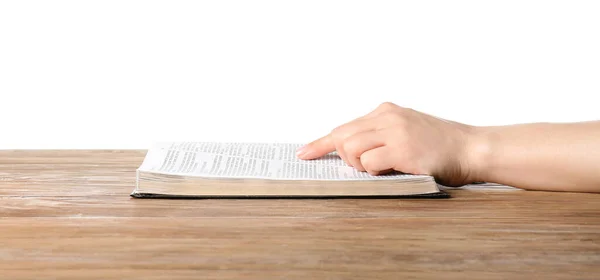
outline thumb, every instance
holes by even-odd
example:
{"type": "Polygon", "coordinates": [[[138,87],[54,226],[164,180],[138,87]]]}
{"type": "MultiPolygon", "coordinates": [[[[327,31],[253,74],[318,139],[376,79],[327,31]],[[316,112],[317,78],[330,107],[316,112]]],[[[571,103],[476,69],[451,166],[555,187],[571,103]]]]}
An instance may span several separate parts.
{"type": "Polygon", "coordinates": [[[335,146],[332,138],[329,134],[312,142],[298,149],[296,154],[298,158],[307,160],[321,157],[331,152],[335,151],[335,146]]]}

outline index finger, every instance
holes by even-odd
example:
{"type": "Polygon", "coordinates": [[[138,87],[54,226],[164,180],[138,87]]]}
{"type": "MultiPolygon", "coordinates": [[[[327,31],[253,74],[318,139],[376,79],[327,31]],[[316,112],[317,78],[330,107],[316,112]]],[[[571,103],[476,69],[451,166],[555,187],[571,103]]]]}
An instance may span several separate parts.
{"type": "Polygon", "coordinates": [[[316,140],[302,147],[298,150],[296,154],[300,159],[304,159],[306,160],[318,158],[336,150],[333,139],[330,134],[327,135],[316,140]]]}

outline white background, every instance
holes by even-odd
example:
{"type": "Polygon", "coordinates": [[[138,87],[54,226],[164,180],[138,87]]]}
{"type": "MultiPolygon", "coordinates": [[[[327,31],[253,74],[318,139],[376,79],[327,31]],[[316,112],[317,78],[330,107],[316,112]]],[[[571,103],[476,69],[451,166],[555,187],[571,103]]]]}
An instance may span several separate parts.
{"type": "Polygon", "coordinates": [[[20,1],[0,1],[0,148],[147,148],[153,141],[174,140],[257,141],[306,142],[324,134],[334,127],[370,111],[382,102],[389,101],[442,117],[476,125],[492,125],[544,121],[561,122],[600,119],[597,98],[600,94],[600,1],[263,1],[20,1]]]}

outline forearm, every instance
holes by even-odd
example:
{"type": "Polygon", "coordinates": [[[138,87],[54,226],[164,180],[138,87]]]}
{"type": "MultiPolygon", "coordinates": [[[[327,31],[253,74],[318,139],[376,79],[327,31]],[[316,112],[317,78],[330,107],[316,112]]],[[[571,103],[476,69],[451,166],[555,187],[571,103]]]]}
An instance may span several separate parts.
{"type": "Polygon", "coordinates": [[[540,123],[492,127],[481,127],[475,128],[469,150],[470,166],[474,180],[498,183],[531,190],[565,191],[580,192],[600,192],[600,121],[579,123],[561,124],[540,123]]]}

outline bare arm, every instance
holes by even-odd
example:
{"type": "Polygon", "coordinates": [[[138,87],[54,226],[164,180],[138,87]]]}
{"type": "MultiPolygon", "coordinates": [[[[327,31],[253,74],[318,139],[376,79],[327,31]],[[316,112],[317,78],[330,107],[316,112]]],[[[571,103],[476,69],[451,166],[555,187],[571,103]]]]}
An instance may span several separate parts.
{"type": "Polygon", "coordinates": [[[298,151],[298,157],[307,160],[317,158],[336,150],[348,165],[375,175],[395,170],[408,173],[433,175],[440,183],[450,186],[458,186],[478,181],[494,182],[525,189],[536,190],[582,192],[600,192],[600,121],[573,123],[540,123],[490,127],[477,127],[441,119],[413,110],[401,107],[391,103],[384,103],[372,112],[355,120],[335,128],[327,135],[310,143],[298,151]]]}
{"type": "Polygon", "coordinates": [[[587,192],[600,192],[600,121],[575,123],[540,123],[493,127],[476,127],[472,145],[473,167],[477,177],[484,181],[495,182],[522,188],[536,190],[587,192]]]}

